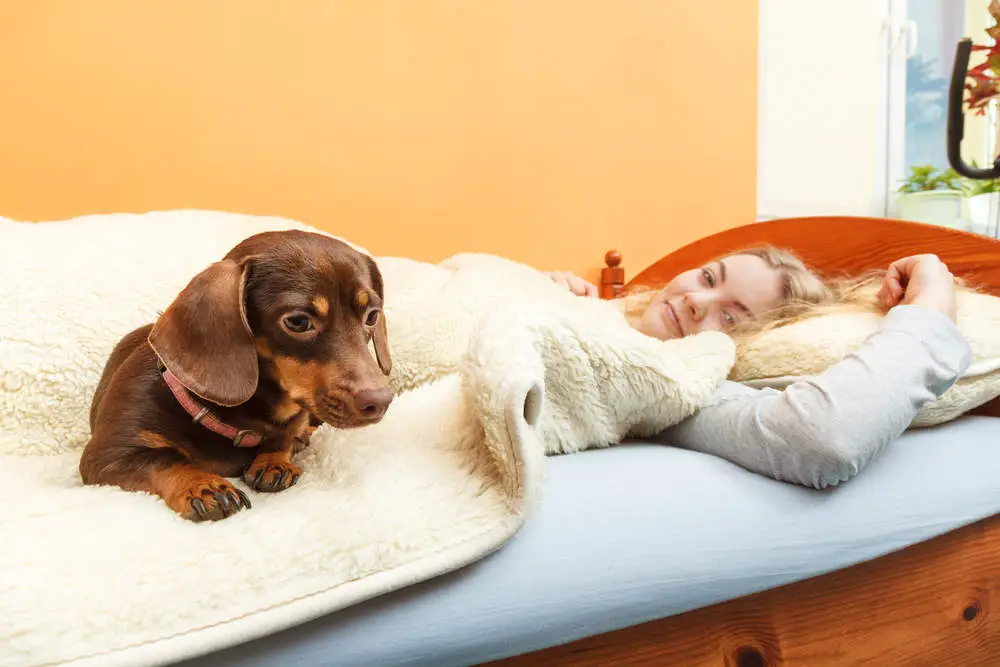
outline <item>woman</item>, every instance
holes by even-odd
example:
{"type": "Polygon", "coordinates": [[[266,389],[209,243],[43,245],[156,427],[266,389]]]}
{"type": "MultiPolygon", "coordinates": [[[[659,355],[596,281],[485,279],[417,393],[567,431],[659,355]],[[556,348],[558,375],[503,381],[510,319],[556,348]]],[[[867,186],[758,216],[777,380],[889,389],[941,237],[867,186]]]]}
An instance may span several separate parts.
{"type": "MultiPolygon", "coordinates": [[[[882,275],[842,285],[828,285],[812,274],[795,255],[772,247],[742,251],[678,275],[663,288],[617,300],[633,328],[656,338],[671,339],[709,330],[728,330],[737,338],[850,301],[888,310],[879,331],[870,336],[858,350],[814,379],[798,381],[782,391],[753,388],[725,381],[709,405],[662,434],[662,442],[720,456],[755,472],[790,482],[822,488],[848,480],[906,429],[922,406],[943,394],[970,365],[971,349],[956,325],[956,286],[948,267],[934,255],[909,256],[896,261],[882,275]]],[[[579,296],[597,296],[596,287],[567,272],[552,272],[549,277],[579,296]]]]}

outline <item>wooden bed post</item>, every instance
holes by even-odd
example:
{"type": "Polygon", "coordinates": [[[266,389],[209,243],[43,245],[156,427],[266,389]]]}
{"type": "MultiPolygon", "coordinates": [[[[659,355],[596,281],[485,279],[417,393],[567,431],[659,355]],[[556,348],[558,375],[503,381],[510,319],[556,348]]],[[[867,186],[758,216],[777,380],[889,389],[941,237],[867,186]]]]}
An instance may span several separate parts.
{"type": "Polygon", "coordinates": [[[602,299],[612,299],[618,297],[622,291],[625,283],[625,270],[620,265],[622,261],[622,256],[620,252],[616,250],[609,250],[605,255],[605,260],[606,268],[602,268],[599,294],[602,299]]]}

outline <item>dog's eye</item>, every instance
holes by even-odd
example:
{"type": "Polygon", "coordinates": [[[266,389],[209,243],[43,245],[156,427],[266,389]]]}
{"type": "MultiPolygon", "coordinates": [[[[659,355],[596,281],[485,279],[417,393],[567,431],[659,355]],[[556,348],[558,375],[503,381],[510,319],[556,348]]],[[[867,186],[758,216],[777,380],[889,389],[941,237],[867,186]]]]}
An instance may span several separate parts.
{"type": "Polygon", "coordinates": [[[378,321],[380,311],[376,310],[372,310],[368,312],[366,317],[365,324],[370,327],[375,325],[378,321]]]}
{"type": "Polygon", "coordinates": [[[304,333],[310,331],[313,327],[312,319],[308,314],[302,313],[295,313],[284,317],[282,321],[285,328],[294,333],[304,333]]]}

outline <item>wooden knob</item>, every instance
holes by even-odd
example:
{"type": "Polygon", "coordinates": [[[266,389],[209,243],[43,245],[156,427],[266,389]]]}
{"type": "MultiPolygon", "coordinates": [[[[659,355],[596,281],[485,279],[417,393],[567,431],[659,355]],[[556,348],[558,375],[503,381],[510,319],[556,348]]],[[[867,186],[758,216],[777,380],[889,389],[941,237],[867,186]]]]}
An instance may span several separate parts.
{"type": "Polygon", "coordinates": [[[605,261],[607,266],[612,268],[616,268],[621,264],[622,260],[622,256],[620,252],[616,250],[609,250],[605,256],[605,261]]]}

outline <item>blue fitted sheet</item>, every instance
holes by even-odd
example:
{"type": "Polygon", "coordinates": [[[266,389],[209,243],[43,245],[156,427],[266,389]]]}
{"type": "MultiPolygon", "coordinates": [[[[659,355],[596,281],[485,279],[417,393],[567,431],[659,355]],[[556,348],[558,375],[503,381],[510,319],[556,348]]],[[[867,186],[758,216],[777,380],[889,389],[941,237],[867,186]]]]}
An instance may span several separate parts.
{"type": "Polygon", "coordinates": [[[644,442],[550,459],[551,471],[543,502],[516,538],[495,554],[465,569],[264,638],[183,663],[185,667],[309,665],[440,667],[471,664],[530,651],[727,600],[855,564],[1000,512],[1000,419],[968,417],[941,427],[908,432],[855,479],[832,491],[817,491],[772,481],[710,456],[644,442]]]}

